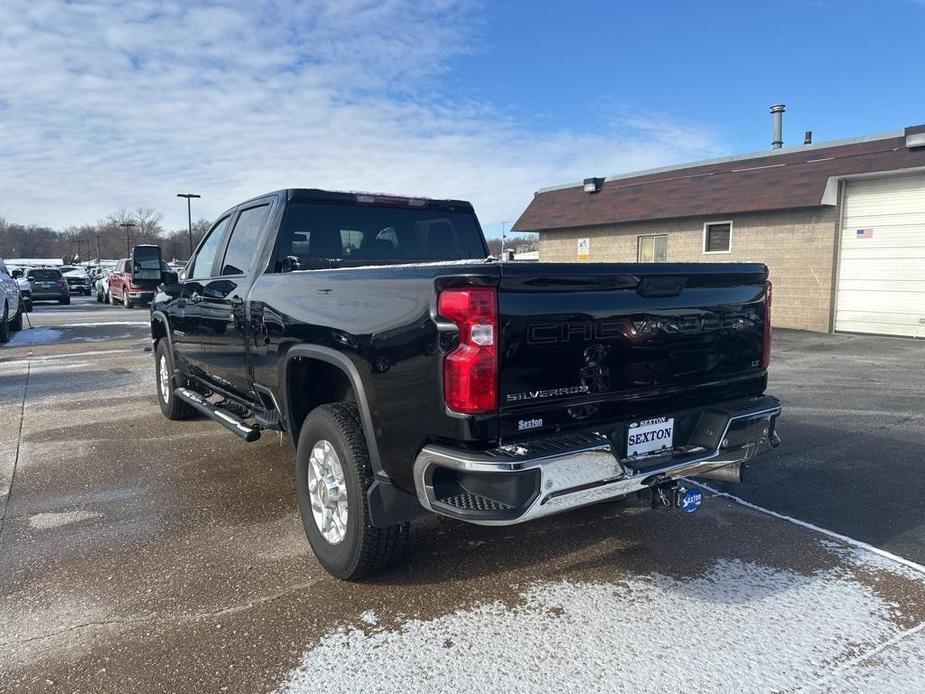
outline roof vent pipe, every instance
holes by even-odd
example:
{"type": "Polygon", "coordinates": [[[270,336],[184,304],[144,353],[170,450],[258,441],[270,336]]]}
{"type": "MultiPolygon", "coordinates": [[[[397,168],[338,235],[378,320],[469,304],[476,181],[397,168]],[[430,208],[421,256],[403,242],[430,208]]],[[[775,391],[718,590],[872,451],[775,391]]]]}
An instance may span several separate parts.
{"type": "Polygon", "coordinates": [[[770,107],[770,111],[773,117],[773,132],[772,149],[779,149],[783,146],[782,131],[782,115],[785,110],[785,104],[777,104],[770,107]]]}

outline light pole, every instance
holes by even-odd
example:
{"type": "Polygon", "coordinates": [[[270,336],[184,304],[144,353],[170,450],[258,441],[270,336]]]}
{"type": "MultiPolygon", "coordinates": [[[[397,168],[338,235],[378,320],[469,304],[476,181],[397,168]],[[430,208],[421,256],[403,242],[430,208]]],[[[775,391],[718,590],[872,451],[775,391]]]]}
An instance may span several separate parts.
{"type": "Polygon", "coordinates": [[[192,257],[193,247],[191,225],[191,198],[201,198],[201,195],[189,193],[181,193],[176,195],[177,197],[186,198],[188,205],[188,225],[189,247],[189,257],[192,257]]]}
{"type": "Polygon", "coordinates": [[[130,229],[137,225],[133,222],[125,222],[120,224],[121,227],[125,228],[126,234],[126,239],[127,257],[131,257],[130,244],[130,229]]]}
{"type": "Polygon", "coordinates": [[[96,234],[97,257],[97,265],[99,265],[101,257],[100,254],[100,234],[96,234]]]}

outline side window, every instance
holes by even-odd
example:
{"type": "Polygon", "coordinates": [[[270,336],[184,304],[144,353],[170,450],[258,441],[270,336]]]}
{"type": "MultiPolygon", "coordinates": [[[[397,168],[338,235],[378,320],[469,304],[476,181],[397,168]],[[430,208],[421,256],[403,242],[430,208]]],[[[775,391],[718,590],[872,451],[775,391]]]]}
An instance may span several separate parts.
{"type": "Polygon", "coordinates": [[[231,214],[222,219],[211,229],[203,243],[199,248],[194,258],[190,261],[189,268],[186,275],[187,279],[202,279],[210,276],[211,270],[225,231],[231,217],[231,214]]]}
{"type": "Polygon", "coordinates": [[[224,276],[244,274],[250,266],[251,262],[257,254],[260,234],[269,211],[269,204],[259,206],[246,209],[239,214],[230,238],[222,265],[220,274],[224,276]]]}

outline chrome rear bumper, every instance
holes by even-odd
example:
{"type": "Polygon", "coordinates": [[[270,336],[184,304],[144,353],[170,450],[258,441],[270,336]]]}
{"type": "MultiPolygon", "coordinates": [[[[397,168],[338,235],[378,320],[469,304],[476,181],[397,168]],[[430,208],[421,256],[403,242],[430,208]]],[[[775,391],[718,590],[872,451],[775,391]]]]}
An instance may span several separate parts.
{"type": "Polygon", "coordinates": [[[567,435],[477,452],[434,445],[426,446],[415,460],[414,477],[418,498],[423,507],[436,513],[483,525],[512,525],[586,505],[624,496],[677,477],[704,475],[721,468],[744,463],[780,443],[773,428],[782,406],[774,397],[764,396],[725,404],[721,407],[703,410],[687,445],[664,456],[629,460],[621,459],[610,436],[600,432],[567,435]]]}

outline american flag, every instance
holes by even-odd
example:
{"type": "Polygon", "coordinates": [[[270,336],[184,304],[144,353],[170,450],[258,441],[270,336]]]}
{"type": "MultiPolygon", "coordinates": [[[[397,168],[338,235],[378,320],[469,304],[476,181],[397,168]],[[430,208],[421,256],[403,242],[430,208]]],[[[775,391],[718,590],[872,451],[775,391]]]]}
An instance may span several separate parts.
{"type": "Polygon", "coordinates": [[[873,229],[869,228],[862,229],[856,229],[856,238],[860,239],[863,238],[872,238],[873,234],[873,229]]]}

